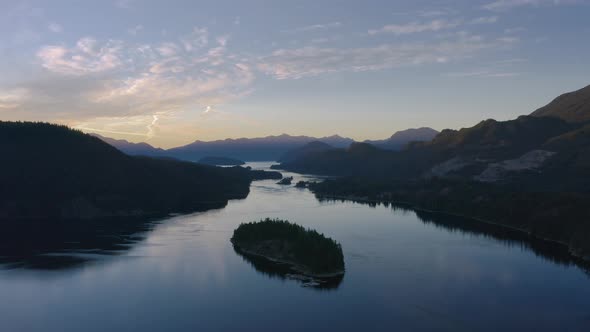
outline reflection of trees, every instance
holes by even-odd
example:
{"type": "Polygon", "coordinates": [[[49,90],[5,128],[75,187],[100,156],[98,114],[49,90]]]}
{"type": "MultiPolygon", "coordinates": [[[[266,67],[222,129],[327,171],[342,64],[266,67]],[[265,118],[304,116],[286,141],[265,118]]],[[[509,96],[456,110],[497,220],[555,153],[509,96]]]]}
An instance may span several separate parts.
{"type": "MultiPolygon", "coordinates": [[[[430,212],[422,210],[415,210],[405,205],[389,203],[389,202],[380,203],[376,202],[354,201],[359,204],[364,204],[373,207],[381,205],[389,207],[394,211],[411,212],[415,213],[419,220],[425,224],[428,224],[440,229],[453,233],[457,232],[464,235],[477,236],[497,241],[507,246],[532,251],[536,256],[541,257],[554,263],[567,266],[576,266],[580,268],[590,275],[590,262],[586,261],[571,254],[565,245],[555,242],[543,240],[518,230],[495,224],[483,222],[469,218],[434,212],[430,212]]],[[[321,201],[336,201],[343,202],[348,200],[340,199],[317,198],[321,201]]]]}
{"type": "MultiPolygon", "coordinates": [[[[33,220],[20,220],[3,223],[3,227],[0,231],[0,264],[4,264],[5,267],[50,270],[55,270],[79,267],[91,262],[101,256],[118,255],[127,251],[136,243],[144,239],[147,233],[154,228],[156,219],[122,217],[116,218],[89,220],[49,220],[45,219],[33,220]]],[[[227,203],[216,203],[215,205],[209,204],[196,209],[197,212],[222,207],[227,203]]]]}
{"type": "Polygon", "coordinates": [[[291,269],[289,265],[280,263],[273,262],[263,257],[249,254],[242,251],[237,247],[233,246],[236,253],[246,262],[253,266],[256,271],[270,278],[285,280],[289,279],[298,281],[307,287],[319,290],[334,290],[338,288],[343,279],[343,275],[335,277],[318,279],[299,275],[291,269]]]}

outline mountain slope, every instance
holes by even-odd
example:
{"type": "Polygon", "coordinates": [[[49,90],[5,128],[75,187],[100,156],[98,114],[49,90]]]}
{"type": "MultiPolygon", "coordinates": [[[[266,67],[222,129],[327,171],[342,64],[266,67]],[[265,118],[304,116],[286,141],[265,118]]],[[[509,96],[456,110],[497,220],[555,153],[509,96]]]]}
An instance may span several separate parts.
{"type": "Polygon", "coordinates": [[[590,121],[590,85],[578,90],[560,95],[547,105],[533,112],[531,115],[538,117],[556,117],[564,120],[568,122],[585,122],[590,121]]]}
{"type": "Polygon", "coordinates": [[[397,151],[402,149],[411,142],[415,142],[430,141],[440,133],[432,128],[426,127],[420,128],[413,128],[400,131],[393,134],[390,138],[383,140],[369,140],[363,141],[376,146],[383,149],[397,151]]]}
{"type": "Polygon", "coordinates": [[[248,170],[241,168],[225,169],[177,161],[128,156],[97,138],[63,126],[39,123],[0,122],[0,161],[4,170],[0,174],[0,219],[29,218],[94,218],[110,216],[135,216],[189,211],[226,205],[228,199],[245,197],[248,193],[252,175],[248,170]]]}

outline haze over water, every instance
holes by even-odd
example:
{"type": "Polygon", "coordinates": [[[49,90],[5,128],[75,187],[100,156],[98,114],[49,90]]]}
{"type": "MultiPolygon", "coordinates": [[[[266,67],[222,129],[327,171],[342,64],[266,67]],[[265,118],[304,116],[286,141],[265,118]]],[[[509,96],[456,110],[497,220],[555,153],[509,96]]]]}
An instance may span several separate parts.
{"type": "MultiPolygon", "coordinates": [[[[533,252],[525,240],[502,240],[474,231],[468,232],[431,222],[424,222],[413,212],[381,206],[374,207],[350,202],[319,202],[309,190],[278,186],[273,180],[254,182],[247,199],[231,201],[224,209],[173,217],[161,221],[138,242],[120,255],[99,255],[97,260],[67,269],[45,270],[5,267],[0,273],[0,330],[7,331],[94,331],[123,330],[156,331],[239,330],[244,331],[267,330],[296,331],[311,330],[358,331],[362,330],[443,331],[498,331],[503,329],[545,331],[584,331],[590,324],[590,275],[575,264],[561,264],[547,258],[542,251],[533,252]],[[261,273],[234,251],[229,240],[234,229],[242,222],[259,220],[266,217],[283,218],[317,230],[341,243],[345,254],[346,273],[342,282],[335,288],[327,290],[304,287],[300,282],[261,273]]],[[[258,163],[254,167],[267,168],[270,164],[258,163]]],[[[285,173],[295,176],[294,182],[301,180],[302,175],[285,173]]]]}

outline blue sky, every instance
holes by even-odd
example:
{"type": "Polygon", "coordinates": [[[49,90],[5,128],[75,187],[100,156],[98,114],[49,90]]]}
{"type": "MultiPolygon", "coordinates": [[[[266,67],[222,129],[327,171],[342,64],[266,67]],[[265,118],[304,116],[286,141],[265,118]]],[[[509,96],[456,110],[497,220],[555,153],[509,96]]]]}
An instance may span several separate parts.
{"type": "Polygon", "coordinates": [[[236,137],[252,137],[285,133],[320,136],[338,134],[361,140],[387,137],[397,130],[428,125],[436,129],[467,127],[487,118],[506,120],[532,111],[558,95],[590,84],[590,1],[580,0],[389,1],[255,1],[143,1],[139,0],[87,1],[1,1],[0,11],[0,118],[4,120],[37,120],[64,123],[83,130],[132,141],[146,141],[156,146],[171,147],[194,141],[236,137]]]}

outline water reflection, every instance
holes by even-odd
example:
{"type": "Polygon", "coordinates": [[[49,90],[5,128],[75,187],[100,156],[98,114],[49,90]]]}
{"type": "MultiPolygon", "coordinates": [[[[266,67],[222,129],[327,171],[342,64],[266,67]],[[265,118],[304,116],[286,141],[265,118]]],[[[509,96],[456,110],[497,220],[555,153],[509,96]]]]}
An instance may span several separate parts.
{"type": "Polygon", "coordinates": [[[237,247],[233,246],[234,251],[246,262],[250,264],[256,271],[270,278],[276,278],[284,280],[292,280],[300,283],[304,287],[319,290],[334,290],[338,288],[342,282],[344,276],[342,275],[326,278],[313,278],[299,274],[291,269],[291,267],[287,264],[277,263],[256,255],[252,255],[244,252],[237,247]]]}
{"type": "MultiPolygon", "coordinates": [[[[0,266],[6,269],[20,269],[56,270],[78,268],[109,257],[126,253],[136,244],[146,238],[163,217],[141,218],[125,217],[127,218],[109,218],[90,220],[57,220],[51,219],[21,220],[5,223],[0,234],[0,266]]],[[[218,202],[198,205],[196,212],[223,208],[228,204],[218,202]]]]}
{"type": "MultiPolygon", "coordinates": [[[[509,247],[519,248],[524,251],[529,251],[533,253],[537,256],[559,265],[568,266],[577,266],[590,276],[590,262],[584,260],[571,254],[566,246],[557,242],[540,239],[518,230],[490,223],[481,222],[476,220],[464,217],[434,212],[413,209],[405,205],[385,202],[381,203],[372,201],[355,201],[355,203],[366,205],[375,208],[379,206],[390,207],[393,211],[410,212],[415,213],[419,220],[424,223],[446,231],[451,233],[458,232],[463,235],[473,235],[495,240],[509,247]]],[[[315,197],[321,202],[345,202],[345,199],[336,199],[321,197],[315,197]]]]}

